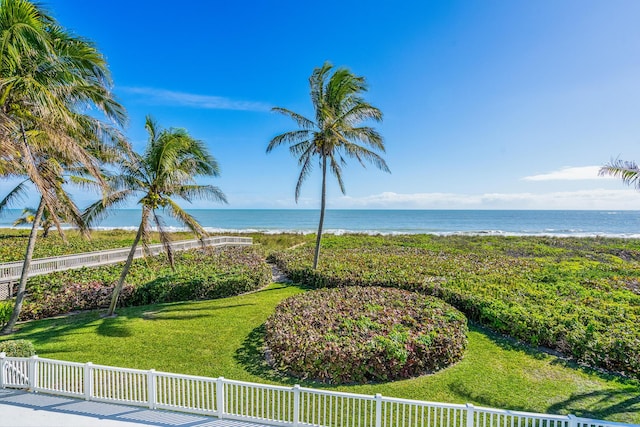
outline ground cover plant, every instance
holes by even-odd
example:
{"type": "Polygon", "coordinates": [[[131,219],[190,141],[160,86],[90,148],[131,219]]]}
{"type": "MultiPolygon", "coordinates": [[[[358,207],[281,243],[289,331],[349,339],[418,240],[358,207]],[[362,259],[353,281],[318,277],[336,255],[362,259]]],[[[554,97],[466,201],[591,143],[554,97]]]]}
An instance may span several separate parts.
{"type": "MultiPolygon", "coordinates": [[[[271,277],[271,270],[260,253],[250,247],[227,247],[215,249],[186,251],[175,254],[175,270],[171,269],[164,256],[134,260],[122,297],[122,305],[139,305],[153,303],[220,298],[258,289],[269,284],[271,277]]],[[[119,276],[122,268],[122,263],[111,265],[58,272],[43,276],[37,276],[30,279],[27,286],[28,294],[21,316],[23,320],[49,317],[74,311],[101,308],[108,306],[113,287],[119,276]]]]}
{"type": "Polygon", "coordinates": [[[30,357],[35,355],[35,349],[32,343],[27,340],[20,339],[16,340],[12,340],[0,341],[0,353],[5,353],[6,356],[11,357],[30,357]]]}
{"type": "Polygon", "coordinates": [[[640,244],[634,240],[610,239],[516,238],[457,236],[330,236],[323,249],[324,259],[320,269],[313,271],[311,263],[312,249],[307,247],[276,253],[271,258],[294,280],[312,287],[336,287],[353,285],[395,287],[437,296],[464,312],[468,317],[500,333],[506,334],[535,346],[551,347],[584,364],[640,378],[640,244]]]}
{"type": "Polygon", "coordinates": [[[313,291],[291,297],[279,304],[265,324],[266,334],[265,342],[276,367],[299,378],[309,378],[334,384],[357,383],[394,380],[413,377],[436,371],[461,360],[466,344],[466,319],[463,314],[441,300],[417,293],[388,288],[354,286],[340,289],[326,289],[313,291]]]}
{"type": "MultiPolygon", "coordinates": [[[[116,229],[91,232],[89,239],[82,237],[77,230],[65,230],[66,242],[53,230],[47,238],[40,238],[34,250],[34,259],[40,258],[73,254],[103,250],[125,248],[130,247],[135,237],[135,231],[116,229]]],[[[0,229],[0,262],[21,261],[24,257],[25,246],[29,231],[21,229],[0,229]]],[[[193,234],[184,232],[171,234],[174,240],[184,240],[193,239],[193,234]]],[[[156,233],[152,233],[152,243],[161,243],[156,233]]]]}
{"type": "Polygon", "coordinates": [[[578,368],[560,358],[540,352],[472,325],[468,334],[468,343],[464,358],[458,363],[435,374],[399,381],[372,384],[334,386],[280,375],[266,364],[263,352],[264,323],[281,301],[304,290],[296,286],[273,285],[264,290],[240,296],[214,300],[153,305],[122,308],[117,318],[103,318],[95,311],[64,317],[21,323],[15,335],[1,339],[27,339],[33,343],[39,356],[65,360],[181,373],[289,385],[295,384],[372,395],[378,393],[388,396],[443,402],[465,403],[526,411],[575,414],[579,416],[640,424],[640,384],[636,381],[578,368]]]}
{"type": "MultiPolygon", "coordinates": [[[[112,230],[95,230],[90,233],[90,239],[83,238],[77,230],[66,230],[66,244],[53,230],[48,237],[39,239],[35,249],[34,259],[39,258],[72,254],[102,250],[126,248],[131,247],[136,233],[130,230],[116,229],[112,230]]],[[[282,250],[312,240],[313,236],[296,233],[266,234],[260,233],[249,233],[240,235],[253,238],[253,246],[259,249],[266,255],[276,250],[282,250]]],[[[0,262],[21,261],[24,256],[24,247],[29,231],[21,229],[0,229],[0,262]]],[[[189,240],[194,238],[193,234],[186,232],[171,233],[172,240],[189,240]]],[[[160,243],[158,233],[151,233],[152,243],[160,243]]],[[[229,233],[212,233],[211,236],[224,235],[229,233]]]]}

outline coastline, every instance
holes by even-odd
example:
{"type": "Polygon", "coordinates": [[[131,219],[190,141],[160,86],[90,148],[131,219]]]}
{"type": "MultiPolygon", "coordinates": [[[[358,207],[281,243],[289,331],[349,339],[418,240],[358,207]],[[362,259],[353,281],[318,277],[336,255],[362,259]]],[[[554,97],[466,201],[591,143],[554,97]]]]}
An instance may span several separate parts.
{"type": "MultiPolygon", "coordinates": [[[[569,211],[495,210],[330,210],[326,213],[324,233],[336,235],[351,234],[386,235],[401,235],[424,234],[443,236],[456,235],[485,236],[524,236],[640,238],[640,211],[569,211]]],[[[289,233],[300,234],[313,234],[317,231],[318,210],[298,209],[187,209],[209,233],[244,234],[252,233],[275,234],[289,233]]],[[[94,227],[95,231],[121,229],[131,231],[138,228],[139,209],[123,209],[118,210],[94,227]]],[[[12,228],[13,221],[19,214],[19,210],[4,215],[0,220],[0,228],[12,228]]],[[[163,215],[165,220],[165,229],[172,232],[186,231],[167,215],[163,215]]]]}

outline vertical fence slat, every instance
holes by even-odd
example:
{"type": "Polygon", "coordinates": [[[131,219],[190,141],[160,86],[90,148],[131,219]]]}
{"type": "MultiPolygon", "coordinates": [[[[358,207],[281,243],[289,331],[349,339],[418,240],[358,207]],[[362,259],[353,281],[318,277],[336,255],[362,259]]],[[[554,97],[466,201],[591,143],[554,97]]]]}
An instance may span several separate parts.
{"type": "Polygon", "coordinates": [[[303,388],[298,385],[291,387],[275,386],[201,377],[94,365],[90,362],[82,364],[35,357],[25,358],[8,357],[0,352],[0,387],[27,388],[31,390],[101,401],[208,414],[224,418],[254,421],[285,426],[396,427],[613,427],[632,427],[628,424],[578,418],[572,415],[567,416],[538,414],[454,404],[442,404],[384,397],[379,394],[372,396],[303,388]]]}

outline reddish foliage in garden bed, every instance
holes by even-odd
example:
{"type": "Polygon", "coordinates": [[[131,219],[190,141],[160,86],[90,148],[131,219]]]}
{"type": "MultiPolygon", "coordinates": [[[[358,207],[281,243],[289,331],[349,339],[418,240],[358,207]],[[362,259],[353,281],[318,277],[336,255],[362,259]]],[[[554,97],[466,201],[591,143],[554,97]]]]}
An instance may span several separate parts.
{"type": "Polygon", "coordinates": [[[316,290],[289,298],[281,303],[266,323],[266,343],[275,361],[276,367],[298,377],[339,384],[357,382],[386,381],[417,376],[438,370],[458,361],[462,357],[466,344],[466,318],[458,310],[438,299],[416,293],[396,289],[375,287],[348,287],[346,288],[316,290]]]}

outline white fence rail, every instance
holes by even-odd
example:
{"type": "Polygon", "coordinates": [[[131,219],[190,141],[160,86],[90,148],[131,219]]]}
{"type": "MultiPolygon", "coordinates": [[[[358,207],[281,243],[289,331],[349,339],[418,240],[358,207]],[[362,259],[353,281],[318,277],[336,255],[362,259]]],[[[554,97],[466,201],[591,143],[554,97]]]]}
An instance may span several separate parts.
{"type": "Polygon", "coordinates": [[[34,356],[30,358],[7,357],[0,352],[0,387],[28,389],[32,391],[82,398],[89,400],[211,415],[220,418],[249,421],[276,426],[369,427],[628,427],[635,425],[607,421],[579,418],[572,415],[539,414],[455,404],[446,404],[384,397],[379,394],[372,396],[304,388],[297,385],[291,387],[268,385],[177,374],[61,361],[34,356]]]}
{"type": "MultiPolygon", "coordinates": [[[[125,261],[131,248],[118,249],[91,252],[64,256],[43,258],[33,260],[30,267],[29,277],[65,270],[112,264],[125,261]]],[[[176,251],[195,249],[203,245],[207,246],[252,245],[252,238],[240,237],[225,237],[206,237],[203,241],[197,240],[188,240],[172,242],[171,246],[176,251]]],[[[0,263],[0,283],[17,281],[21,274],[23,262],[0,263]]],[[[150,255],[158,255],[164,251],[162,243],[148,246],[150,255]]],[[[136,250],[134,257],[139,258],[143,256],[143,249],[140,245],[136,250]]]]}

